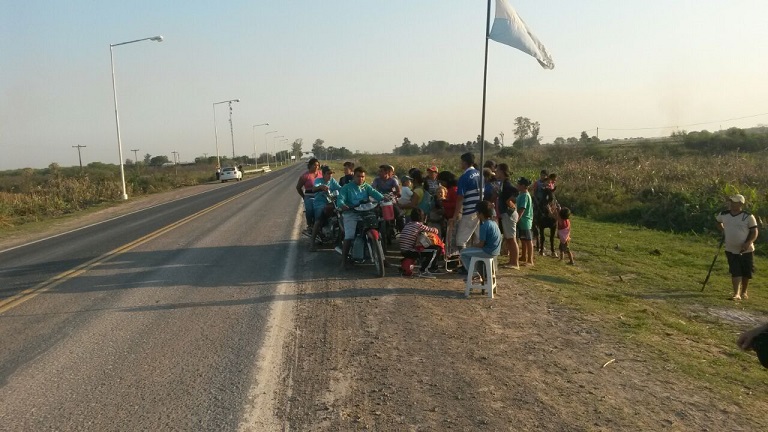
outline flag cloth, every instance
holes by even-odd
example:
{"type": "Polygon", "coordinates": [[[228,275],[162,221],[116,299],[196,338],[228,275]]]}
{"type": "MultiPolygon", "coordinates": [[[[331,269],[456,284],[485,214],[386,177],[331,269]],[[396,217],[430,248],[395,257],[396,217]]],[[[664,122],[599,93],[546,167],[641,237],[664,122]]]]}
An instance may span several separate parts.
{"type": "Polygon", "coordinates": [[[505,44],[520,50],[532,56],[546,69],[554,69],[554,63],[550,55],[540,41],[533,35],[524,22],[512,7],[508,0],[496,0],[496,6],[495,17],[491,31],[488,37],[493,40],[500,43],[505,44]]]}

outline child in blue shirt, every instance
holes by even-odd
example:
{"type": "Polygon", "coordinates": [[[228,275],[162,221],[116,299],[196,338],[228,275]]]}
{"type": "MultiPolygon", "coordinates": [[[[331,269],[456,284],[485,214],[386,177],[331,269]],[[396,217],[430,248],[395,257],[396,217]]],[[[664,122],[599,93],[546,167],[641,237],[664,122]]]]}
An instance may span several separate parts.
{"type": "Polygon", "coordinates": [[[474,256],[486,258],[496,257],[500,254],[501,248],[502,236],[499,228],[493,217],[493,204],[487,201],[481,201],[477,203],[477,214],[480,222],[478,247],[472,247],[463,249],[460,254],[461,259],[464,269],[468,269],[470,260],[474,256]]]}

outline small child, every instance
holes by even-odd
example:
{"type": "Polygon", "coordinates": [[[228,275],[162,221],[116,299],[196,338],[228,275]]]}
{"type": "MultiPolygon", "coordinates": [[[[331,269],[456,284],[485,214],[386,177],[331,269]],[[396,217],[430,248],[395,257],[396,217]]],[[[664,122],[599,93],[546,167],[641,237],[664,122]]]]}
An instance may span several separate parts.
{"type": "Polygon", "coordinates": [[[570,249],[570,235],[571,225],[569,220],[571,213],[569,209],[565,207],[561,207],[557,215],[557,232],[560,243],[559,242],[560,260],[562,261],[565,254],[568,254],[569,260],[568,265],[574,265],[574,256],[570,249]]]}
{"type": "Polygon", "coordinates": [[[403,178],[401,190],[401,195],[397,202],[401,205],[410,205],[410,203],[414,193],[412,189],[412,178],[408,176],[404,176],[403,178]]]}

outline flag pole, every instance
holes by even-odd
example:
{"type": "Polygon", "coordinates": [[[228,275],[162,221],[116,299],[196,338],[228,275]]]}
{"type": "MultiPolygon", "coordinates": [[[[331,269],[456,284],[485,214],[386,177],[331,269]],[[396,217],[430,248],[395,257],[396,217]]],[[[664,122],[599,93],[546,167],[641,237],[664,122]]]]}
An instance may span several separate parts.
{"type": "Polygon", "coordinates": [[[485,35],[485,52],[484,63],[483,86],[482,109],[481,131],[480,138],[480,174],[481,172],[480,181],[480,198],[483,199],[484,187],[484,176],[482,175],[484,162],[484,144],[485,140],[484,136],[486,111],[486,92],[487,74],[488,52],[490,25],[491,0],[487,0],[487,7],[486,26],[485,35]]]}

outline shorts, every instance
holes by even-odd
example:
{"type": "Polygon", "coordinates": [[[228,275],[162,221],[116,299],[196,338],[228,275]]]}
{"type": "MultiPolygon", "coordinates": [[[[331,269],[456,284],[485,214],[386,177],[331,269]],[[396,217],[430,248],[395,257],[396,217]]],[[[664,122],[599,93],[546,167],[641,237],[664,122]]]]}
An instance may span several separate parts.
{"type": "Polygon", "coordinates": [[[361,219],[360,215],[355,213],[352,211],[348,211],[342,214],[343,219],[344,235],[344,240],[354,240],[356,231],[357,224],[361,219]]]}
{"type": "Polygon", "coordinates": [[[516,237],[517,229],[517,215],[515,212],[513,217],[502,213],[500,218],[503,231],[503,235],[504,239],[513,239],[516,237]]]}
{"type": "Polygon", "coordinates": [[[471,213],[473,214],[464,215],[458,220],[457,224],[455,241],[456,246],[460,248],[468,247],[467,246],[471,239],[478,229],[479,225],[479,221],[477,213],[471,213]]]}
{"type": "Polygon", "coordinates": [[[517,235],[520,240],[532,241],[533,239],[532,229],[525,229],[518,227],[517,231],[517,235]]]}
{"type": "Polygon", "coordinates": [[[559,251],[565,253],[570,253],[570,240],[565,242],[561,241],[560,240],[559,247],[559,251]]]}
{"type": "Polygon", "coordinates": [[[754,253],[752,252],[737,254],[725,251],[729,267],[729,271],[733,277],[739,277],[747,279],[751,279],[752,275],[755,270],[753,260],[754,253]]]}

